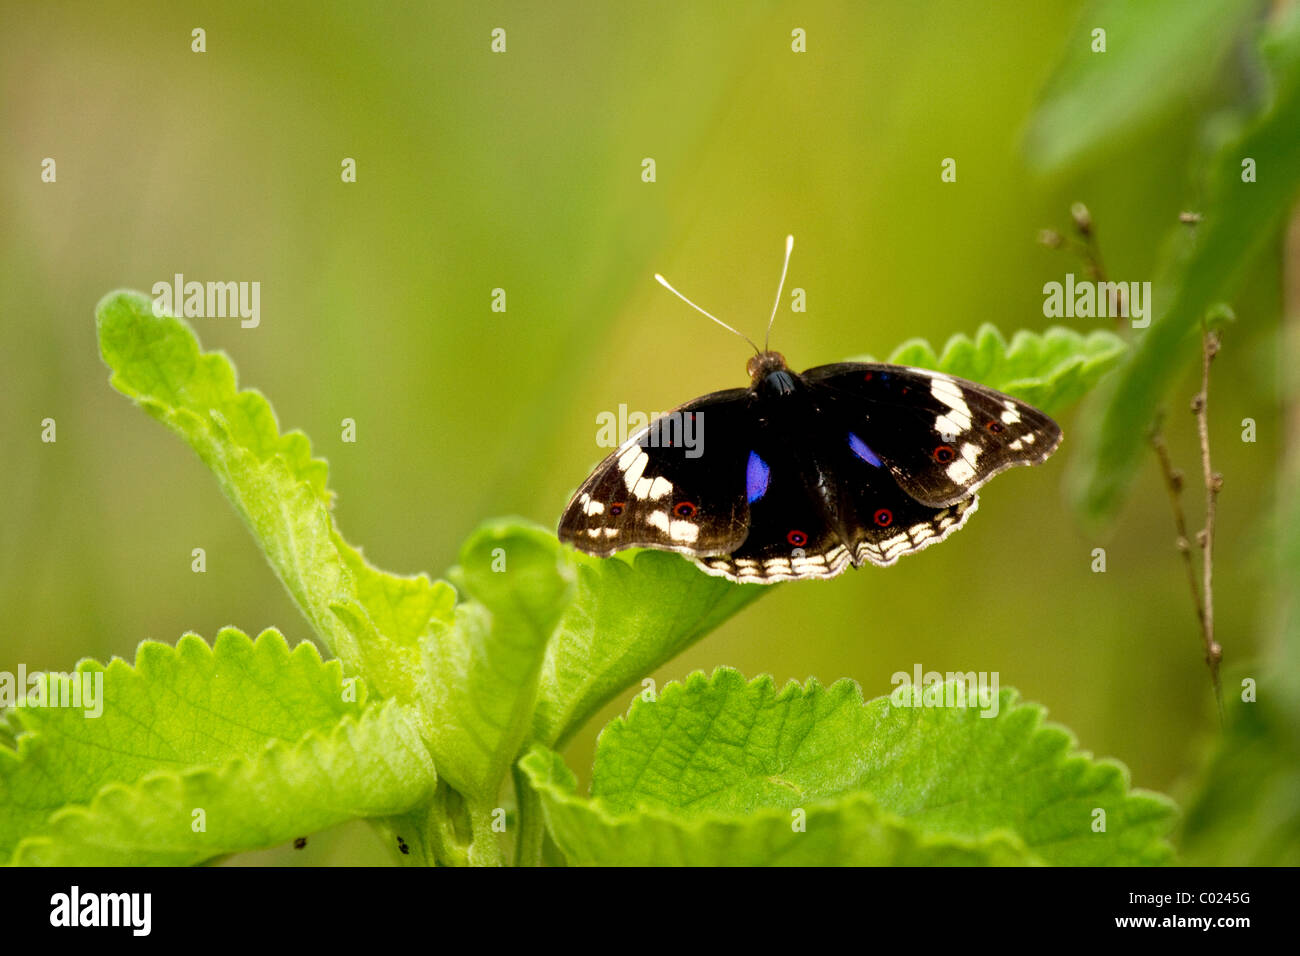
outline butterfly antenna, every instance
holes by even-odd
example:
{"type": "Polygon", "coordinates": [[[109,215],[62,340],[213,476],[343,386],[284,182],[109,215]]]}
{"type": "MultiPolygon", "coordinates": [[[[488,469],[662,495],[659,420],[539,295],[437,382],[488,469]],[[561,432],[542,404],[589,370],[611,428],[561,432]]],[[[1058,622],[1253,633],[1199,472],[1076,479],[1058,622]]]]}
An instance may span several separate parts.
{"type": "Polygon", "coordinates": [[[793,236],[787,234],[784,261],[780,280],[771,316],[769,320],[765,337],[764,352],[768,347],[771,328],[780,305],[783,288],[793,247],[793,236]]]}
{"type": "Polygon", "coordinates": [[[752,346],[758,354],[759,351],[757,345],[745,335],[702,308],[682,294],[667,282],[662,275],[657,273],[653,276],[660,284],[688,305],[721,326],[742,338],[752,346]]]}

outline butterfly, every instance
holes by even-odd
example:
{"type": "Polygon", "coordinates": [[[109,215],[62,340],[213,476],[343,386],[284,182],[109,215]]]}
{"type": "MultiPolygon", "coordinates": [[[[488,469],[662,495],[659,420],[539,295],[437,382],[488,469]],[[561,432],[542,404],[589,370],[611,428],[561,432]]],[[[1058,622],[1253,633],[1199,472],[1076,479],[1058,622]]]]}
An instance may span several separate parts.
{"type": "MultiPolygon", "coordinates": [[[[696,305],[657,275],[655,279],[692,307],[748,341],[757,353],[747,361],[750,386],[714,392],[677,407],[636,432],[597,466],[569,501],[559,523],[558,538],[586,553],[603,557],[634,546],[670,551],[689,556],[704,572],[744,584],[835,577],[851,564],[886,566],[942,540],[962,526],[978,506],[977,488],[1009,467],[1042,463],[1058,446],[1063,435],[1054,420],[1030,405],[985,386],[932,370],[876,363],[842,362],[794,372],[780,353],[763,348],[696,305]]],[[[794,240],[787,236],[786,261],[777,295],[778,306],[794,240]]]]}

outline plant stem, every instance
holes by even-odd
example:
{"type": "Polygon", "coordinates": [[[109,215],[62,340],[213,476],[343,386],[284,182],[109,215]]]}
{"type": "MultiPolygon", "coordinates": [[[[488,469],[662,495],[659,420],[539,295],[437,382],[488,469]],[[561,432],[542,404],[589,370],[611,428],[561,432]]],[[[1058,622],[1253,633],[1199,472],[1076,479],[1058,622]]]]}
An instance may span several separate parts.
{"type": "MultiPolygon", "coordinates": [[[[1071,212],[1077,235],[1067,238],[1072,250],[1081,260],[1089,278],[1099,283],[1108,282],[1107,273],[1101,254],[1100,246],[1091,214],[1082,203],[1075,203],[1072,207],[1071,212]]],[[[1126,288],[1123,283],[1117,285],[1114,306],[1114,317],[1119,330],[1124,331],[1124,322],[1128,317],[1128,305],[1126,299],[1126,288]]],[[[1101,306],[1099,289],[1098,309],[1101,306]]]]}
{"type": "Polygon", "coordinates": [[[513,771],[520,830],[516,846],[516,856],[515,865],[522,867],[536,867],[541,865],[545,828],[540,797],[516,763],[513,771]]]}
{"type": "Polygon", "coordinates": [[[499,840],[493,828],[493,813],[496,808],[490,802],[475,799],[468,802],[469,817],[472,835],[468,851],[468,861],[471,866],[502,866],[504,861],[499,840]]]}
{"type": "Polygon", "coordinates": [[[442,866],[464,866],[469,864],[467,848],[457,837],[452,819],[452,808],[448,806],[449,787],[441,778],[436,787],[434,799],[430,806],[425,825],[425,838],[437,863],[442,866]]]}
{"type": "Polygon", "coordinates": [[[1208,391],[1210,366],[1219,348],[1219,335],[1208,328],[1208,323],[1202,319],[1202,369],[1201,390],[1193,400],[1192,408],[1197,420],[1201,453],[1203,477],[1206,489],[1206,518],[1205,527],[1198,537],[1202,550],[1203,604],[1201,616],[1202,632],[1207,662],[1211,675],[1221,721],[1223,716],[1222,694],[1219,670],[1223,650],[1214,637],[1213,592],[1213,547],[1217,498],[1223,482],[1223,476],[1213,471],[1210,454],[1208,422],[1208,391]]]}
{"type": "Polygon", "coordinates": [[[1176,546],[1182,555],[1197,616],[1203,631],[1204,627],[1204,610],[1191,551],[1181,497],[1183,486],[1183,473],[1173,466],[1161,429],[1161,423],[1159,418],[1150,435],[1150,440],[1158,456],[1171,502],[1177,534],[1176,546]]]}

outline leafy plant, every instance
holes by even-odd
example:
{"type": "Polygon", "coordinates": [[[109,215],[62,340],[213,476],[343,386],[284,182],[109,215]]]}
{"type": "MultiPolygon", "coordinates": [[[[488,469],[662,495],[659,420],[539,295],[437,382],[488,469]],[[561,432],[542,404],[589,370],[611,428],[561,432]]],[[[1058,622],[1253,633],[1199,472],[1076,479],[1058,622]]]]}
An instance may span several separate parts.
{"type": "MultiPolygon", "coordinates": [[[[306,643],[290,648],[278,632],[221,631],[212,647],[188,634],[174,648],[146,641],[133,663],[81,661],[77,674],[102,677],[107,705],[99,720],[62,708],[19,707],[9,717],[15,748],[0,750],[0,847],[14,863],[192,864],[281,842],[360,816],[384,830],[401,861],[420,864],[575,863],[1148,863],[1169,860],[1173,807],[1165,798],[1130,790],[1123,767],[1075,752],[1068,732],[1042,724],[1042,711],[1003,691],[991,720],[972,707],[925,707],[923,697],[866,701],[853,683],[776,687],[726,669],[667,687],[604,729],[589,797],[579,796],[558,749],[601,706],[768,590],[704,575],[677,555],[646,551],[600,560],[561,547],[552,533],[519,520],[490,521],[471,536],[446,581],[394,575],[372,567],[334,527],[327,469],[300,432],[282,434],[263,395],[238,389],[229,359],[202,349],[184,321],[154,314],[147,296],[118,291],[97,306],[100,347],[114,386],[195,448],[251,531],[331,660],[306,643]]],[[[1018,333],[1010,343],[988,326],[973,339],[955,338],[938,356],[923,343],[908,343],[890,357],[980,379],[1054,410],[1076,398],[1119,360],[1124,347],[1109,333],[1018,333]]]]}

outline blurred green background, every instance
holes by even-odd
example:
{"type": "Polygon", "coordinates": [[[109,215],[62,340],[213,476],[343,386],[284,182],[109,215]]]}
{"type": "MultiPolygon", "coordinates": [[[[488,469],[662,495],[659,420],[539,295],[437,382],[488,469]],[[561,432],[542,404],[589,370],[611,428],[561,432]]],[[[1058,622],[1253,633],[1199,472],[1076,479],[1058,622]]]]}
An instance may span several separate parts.
{"type": "MultiPolygon", "coordinates": [[[[1078,26],[1080,3],[913,3],[217,4],[6,4],[0,38],[4,138],[0,195],[4,381],[0,389],[0,669],[68,669],[78,657],[132,656],[137,641],[277,626],[294,642],[310,632],[204,467],[186,447],[110,389],[97,352],[91,308],[106,291],[171,279],[260,281],[261,327],[245,330],[233,319],[192,319],[205,347],[228,351],[244,383],[268,394],[285,428],[303,428],[330,463],[341,531],[386,570],[444,572],[468,532],[485,517],[517,513],[553,528],[569,495],[598,459],[596,414],[620,405],[652,412],[745,380],[747,346],[685,308],[651,281],[654,271],[755,338],[766,321],[786,233],[797,238],[787,286],[807,290],[808,312],[779,314],[772,341],[798,368],[889,350],[911,335],[942,341],[991,321],[1007,332],[1044,329],[1042,283],[1082,270],[1074,259],[1034,243],[1040,227],[1066,227],[1071,200],[1089,203],[1113,279],[1151,280],[1160,242],[1188,199],[1201,116],[1246,81],[1191,65],[1168,114],[1078,167],[1039,177],[1023,161],[1022,137],[1034,104],[1078,26]],[[489,52],[492,28],[507,29],[507,53],[489,52]],[[57,419],[58,443],[40,443],[43,418],[57,419]],[[191,573],[192,548],[207,549],[207,574],[191,573]],[[342,158],[356,158],[358,182],[340,182],[342,158]],[[957,183],[939,181],[943,158],[957,159],[957,183]],[[341,419],[357,420],[357,443],[341,442],[341,419]],[[192,28],[206,29],[207,53],[191,53],[192,28]],[[57,160],[57,183],[41,182],[42,158],[57,160]],[[793,28],[806,30],[807,53],[791,52],[793,28]],[[642,158],[656,159],[657,182],[642,182],[642,158]],[[507,312],[490,311],[496,287],[507,290],[507,312]]],[[[1082,405],[1062,417],[1066,443],[1046,467],[1009,472],[982,492],[980,512],[949,543],[887,569],[851,571],[832,581],[781,586],[654,676],[660,682],[724,664],[785,679],[852,677],[876,697],[896,670],[993,671],[1078,734],[1082,748],[1126,762],[1136,784],[1180,796],[1218,724],[1164,490],[1152,458],[1114,526],[1088,527],[1066,505],[1060,485],[1082,405]],[[1091,572],[1093,548],[1107,548],[1108,572],[1091,572]]],[[[1229,667],[1256,654],[1270,557],[1263,545],[1279,452],[1277,345],[1281,259],[1273,250],[1252,265],[1214,373],[1211,418],[1217,465],[1228,477],[1220,505],[1215,611],[1229,667]],[[1244,417],[1258,421],[1258,443],[1239,440],[1244,417]]],[[[307,850],[252,854],[235,862],[389,862],[389,853],[362,824],[313,837],[307,850]]],[[[1176,461],[1194,471],[1194,343],[1166,430],[1176,461]]],[[[627,706],[629,691],[571,744],[568,762],[582,777],[600,725],[627,706]]]]}

